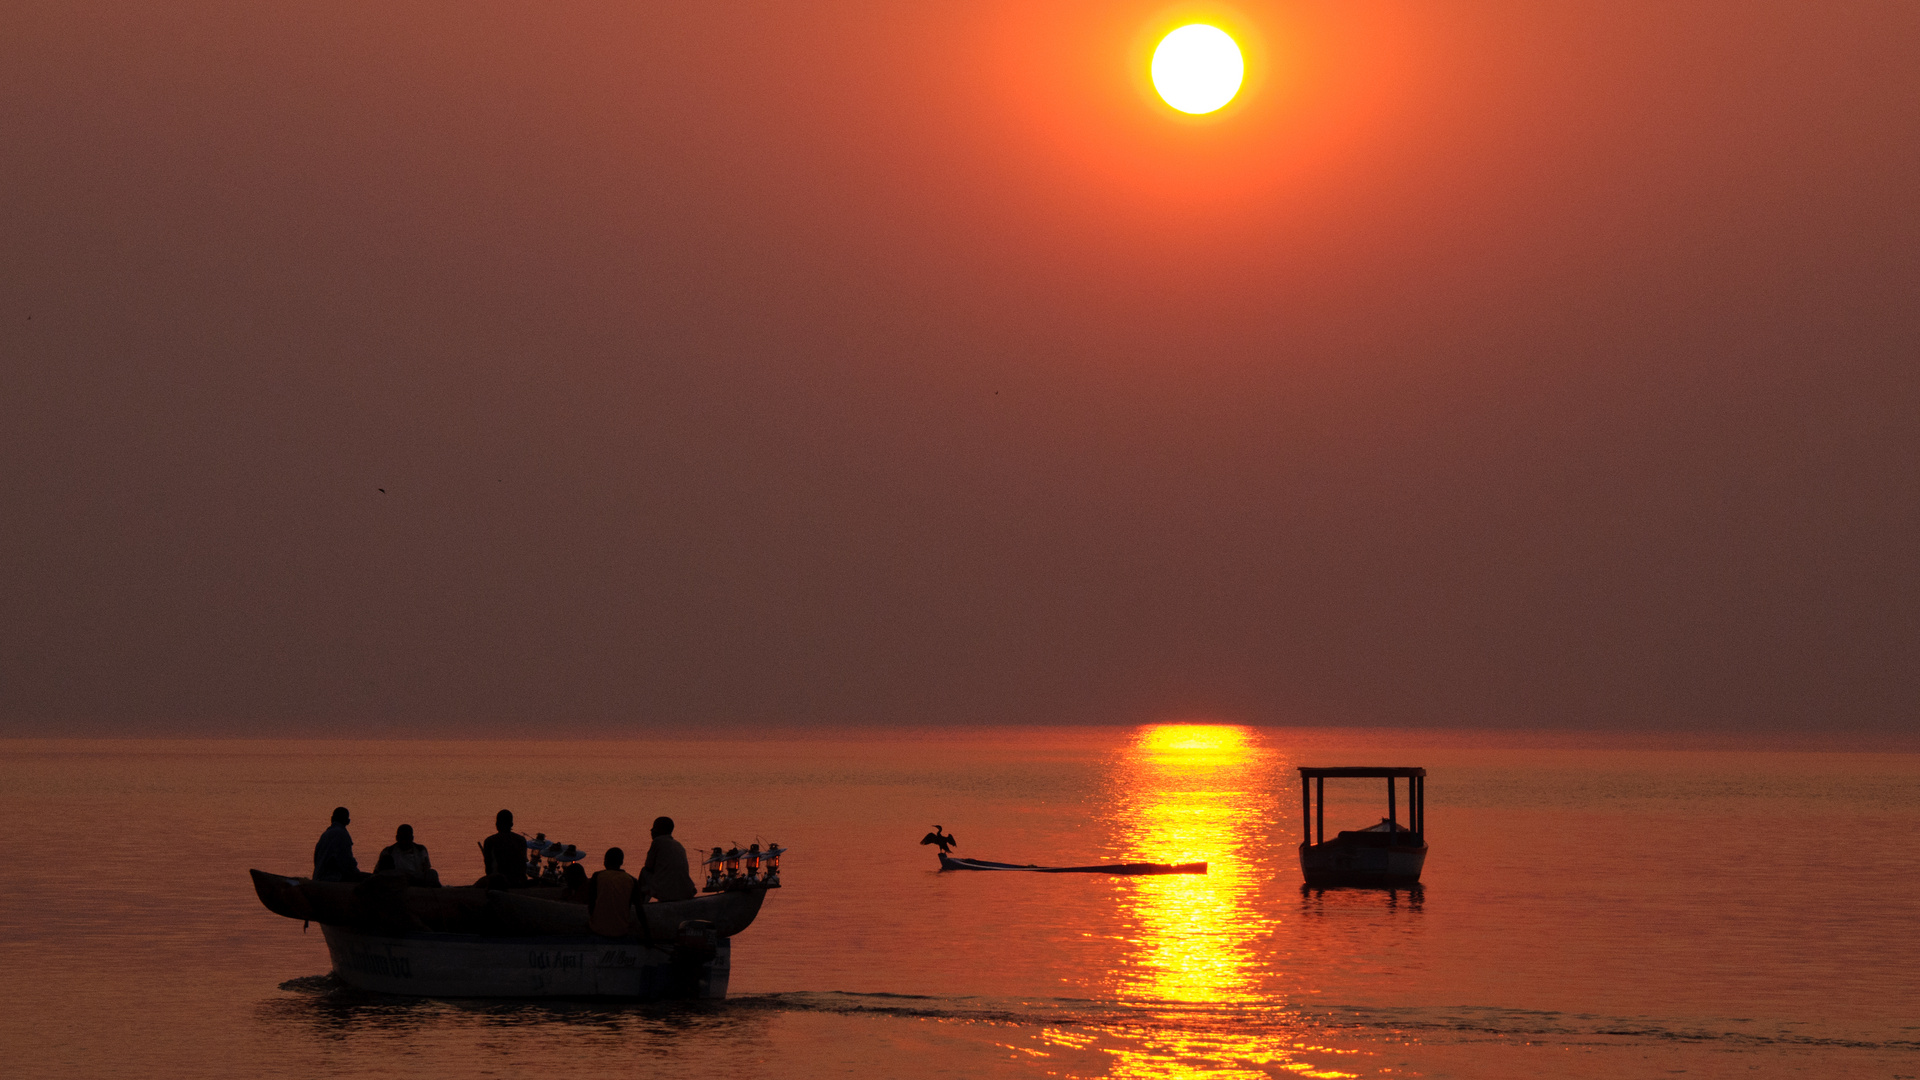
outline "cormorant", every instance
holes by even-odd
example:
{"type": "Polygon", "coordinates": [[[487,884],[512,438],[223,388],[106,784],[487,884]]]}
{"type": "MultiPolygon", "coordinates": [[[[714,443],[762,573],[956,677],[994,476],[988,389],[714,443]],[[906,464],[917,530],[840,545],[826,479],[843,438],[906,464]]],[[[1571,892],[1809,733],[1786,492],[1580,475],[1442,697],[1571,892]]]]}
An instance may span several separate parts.
{"type": "Polygon", "coordinates": [[[941,853],[946,854],[952,847],[957,846],[957,839],[951,834],[942,833],[942,826],[936,824],[934,832],[928,834],[920,841],[921,845],[935,845],[939,846],[941,853]]]}

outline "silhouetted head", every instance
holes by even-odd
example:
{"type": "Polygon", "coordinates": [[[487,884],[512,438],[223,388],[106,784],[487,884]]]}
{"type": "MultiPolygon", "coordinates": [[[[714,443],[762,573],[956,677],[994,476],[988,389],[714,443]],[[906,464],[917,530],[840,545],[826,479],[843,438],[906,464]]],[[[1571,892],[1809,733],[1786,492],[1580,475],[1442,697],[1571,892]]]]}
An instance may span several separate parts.
{"type": "Polygon", "coordinates": [[[587,876],[582,866],[578,862],[567,864],[562,873],[563,882],[568,886],[577,888],[587,885],[587,876]]]}
{"type": "Polygon", "coordinates": [[[620,847],[611,847],[605,853],[603,857],[604,864],[607,869],[618,869],[623,865],[624,853],[620,847]]]}
{"type": "Polygon", "coordinates": [[[511,811],[506,809],[501,809],[496,815],[496,826],[498,830],[503,832],[511,830],[514,821],[514,817],[511,811]]]}
{"type": "Polygon", "coordinates": [[[331,820],[333,824],[340,825],[346,825],[350,823],[350,817],[348,809],[343,807],[337,807],[333,810],[331,820]]]}
{"type": "Polygon", "coordinates": [[[653,836],[672,835],[675,825],[673,819],[666,816],[660,816],[655,819],[651,832],[653,836]]]}
{"type": "Polygon", "coordinates": [[[397,827],[395,836],[396,842],[404,844],[412,844],[414,841],[414,834],[413,827],[409,824],[402,824],[397,827]]]}

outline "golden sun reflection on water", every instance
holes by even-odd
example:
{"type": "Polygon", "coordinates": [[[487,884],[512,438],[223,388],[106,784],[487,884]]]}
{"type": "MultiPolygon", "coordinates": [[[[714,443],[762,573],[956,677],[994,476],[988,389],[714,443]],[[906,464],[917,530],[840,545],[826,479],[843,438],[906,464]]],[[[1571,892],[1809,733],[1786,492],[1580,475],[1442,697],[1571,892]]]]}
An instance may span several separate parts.
{"type": "Polygon", "coordinates": [[[1141,1005],[1140,1021],[1076,1033],[1052,1029],[1042,1037],[1050,1055],[1098,1058],[1100,1076],[1240,1080],[1289,1074],[1333,1080],[1357,1074],[1304,1062],[1298,1055],[1343,1057],[1350,1053],[1298,1041],[1305,1034],[1273,1021],[1268,946],[1279,920],[1272,904],[1261,902],[1261,885],[1274,876],[1275,778],[1280,758],[1249,728],[1229,725],[1161,724],[1142,728],[1117,756],[1111,780],[1110,812],[1127,861],[1208,862],[1208,874],[1118,878],[1117,896],[1125,946],[1111,978],[1118,997],[1141,1005]],[[1257,1034],[1244,1021],[1264,1014],[1257,1034]]]}
{"type": "Polygon", "coordinates": [[[1167,724],[1145,727],[1121,754],[1115,778],[1117,826],[1129,860],[1164,862],[1209,862],[1206,875],[1172,875],[1126,879],[1121,896],[1122,916],[1133,932],[1131,963],[1118,974],[1122,996],[1191,1004],[1256,1000],[1262,966],[1256,945],[1273,932],[1274,920],[1257,905],[1259,848],[1268,844],[1274,756],[1247,728],[1225,725],[1167,724]]]}

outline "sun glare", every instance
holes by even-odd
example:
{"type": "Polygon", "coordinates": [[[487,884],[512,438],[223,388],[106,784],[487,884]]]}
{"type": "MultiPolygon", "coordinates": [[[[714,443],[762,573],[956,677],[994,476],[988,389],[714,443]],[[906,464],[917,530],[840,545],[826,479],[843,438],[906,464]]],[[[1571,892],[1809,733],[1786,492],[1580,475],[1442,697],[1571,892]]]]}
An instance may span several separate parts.
{"type": "Polygon", "coordinates": [[[1231,36],[1214,26],[1196,23],[1180,27],[1164,37],[1154,52],[1151,64],[1151,77],[1155,88],[1168,105],[1181,112],[1197,115],[1214,112],[1229,103],[1238,93],[1246,73],[1240,49],[1231,36]]]}
{"type": "Polygon", "coordinates": [[[1250,743],[1246,728],[1235,725],[1167,723],[1148,726],[1141,732],[1138,742],[1140,749],[1152,754],[1180,754],[1201,756],[1241,752],[1250,743]]]}

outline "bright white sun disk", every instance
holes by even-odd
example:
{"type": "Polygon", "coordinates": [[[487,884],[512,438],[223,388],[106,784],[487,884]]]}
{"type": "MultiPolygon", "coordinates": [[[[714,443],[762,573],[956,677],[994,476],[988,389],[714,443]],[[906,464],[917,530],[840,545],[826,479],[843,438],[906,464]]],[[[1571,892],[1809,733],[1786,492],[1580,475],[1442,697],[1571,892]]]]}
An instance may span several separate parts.
{"type": "Polygon", "coordinates": [[[1179,111],[1196,115],[1216,111],[1235,98],[1244,78],[1244,62],[1239,48],[1232,38],[1222,30],[1206,24],[1190,24],[1172,31],[1158,45],[1152,58],[1151,75],[1155,88],[1168,104],[1179,111]]]}

